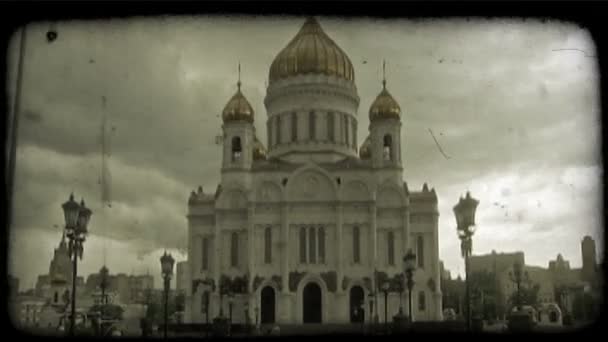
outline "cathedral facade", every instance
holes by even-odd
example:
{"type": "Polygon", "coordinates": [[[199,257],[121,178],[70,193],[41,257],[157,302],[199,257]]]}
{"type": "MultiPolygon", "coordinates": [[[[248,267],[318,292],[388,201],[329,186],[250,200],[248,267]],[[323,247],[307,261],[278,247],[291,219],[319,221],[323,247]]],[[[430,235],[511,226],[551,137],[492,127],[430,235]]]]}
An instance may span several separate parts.
{"type": "Polygon", "coordinates": [[[389,92],[385,80],[369,111],[369,134],[359,146],[357,134],[357,115],[359,104],[354,68],[348,56],[324,31],[315,19],[309,17],[297,34],[277,56],[270,67],[268,88],[264,102],[267,113],[267,149],[254,128],[255,113],[240,89],[240,79],[235,93],[223,110],[223,155],[220,184],[214,192],[193,191],[188,201],[188,252],[185,321],[192,323],[205,323],[220,315],[231,315],[233,323],[342,323],[367,321],[377,315],[383,322],[385,311],[384,289],[388,290],[387,311],[389,321],[401,309],[408,314],[408,291],[404,286],[402,258],[410,248],[417,256],[412,297],[413,320],[442,320],[438,242],[438,213],[436,192],[425,184],[420,191],[411,190],[403,180],[401,128],[403,119],[399,105],[389,92]]]}

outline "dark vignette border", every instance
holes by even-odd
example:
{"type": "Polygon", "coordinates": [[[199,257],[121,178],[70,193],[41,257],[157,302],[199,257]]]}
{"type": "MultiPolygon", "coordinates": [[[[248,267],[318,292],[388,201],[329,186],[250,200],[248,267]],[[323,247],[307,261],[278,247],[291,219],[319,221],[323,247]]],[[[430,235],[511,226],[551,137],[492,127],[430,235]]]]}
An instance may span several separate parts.
{"type": "MultiPolygon", "coordinates": [[[[449,1],[409,2],[401,1],[379,2],[347,2],[343,1],[325,2],[298,2],[294,1],[278,2],[269,1],[263,2],[244,1],[238,2],[204,2],[182,1],[178,2],[142,1],[109,2],[95,1],[86,2],[64,1],[59,2],[41,1],[32,1],[22,2],[10,1],[0,3],[0,12],[2,73],[0,79],[6,80],[7,73],[6,54],[11,37],[26,23],[40,21],[78,20],[183,15],[284,15],[296,16],[313,15],[348,17],[354,19],[358,17],[391,18],[405,18],[415,20],[423,20],[428,18],[466,17],[505,18],[514,17],[532,19],[569,21],[575,23],[589,30],[596,44],[601,75],[605,74],[606,56],[606,36],[602,34],[607,25],[604,13],[608,13],[608,4],[597,2],[551,2],[547,1],[525,2],[461,2],[449,1]]],[[[9,175],[4,174],[5,199],[1,217],[5,218],[4,231],[5,238],[0,240],[0,248],[4,253],[4,262],[0,262],[0,270],[4,280],[1,285],[3,299],[8,299],[8,288],[7,267],[12,185],[9,175]]],[[[11,122],[9,105],[11,101],[7,98],[7,94],[4,90],[0,94],[0,98],[5,114],[2,129],[4,145],[10,141],[12,130],[8,127],[11,122]]],[[[574,334],[590,335],[600,328],[604,317],[604,301],[600,318],[594,325],[584,330],[552,336],[569,338],[574,334]]],[[[2,330],[6,334],[21,336],[26,334],[15,329],[10,322],[8,311],[5,306],[1,313],[1,321],[8,329],[2,330]]],[[[602,113],[605,113],[606,98],[602,78],[600,77],[600,92],[602,99],[602,113]]],[[[508,335],[490,335],[494,338],[513,338],[508,335]]],[[[602,124],[602,135],[605,140],[605,128],[602,124]]],[[[5,154],[4,162],[8,163],[9,154],[5,154]]],[[[604,202],[604,215],[608,212],[604,202]]],[[[605,275],[605,261],[602,265],[605,275]]],[[[606,151],[602,146],[602,155],[606,151]]],[[[350,339],[354,336],[342,336],[350,339]]],[[[374,335],[375,339],[383,337],[374,335]]],[[[399,336],[391,338],[403,338],[399,336]]]]}

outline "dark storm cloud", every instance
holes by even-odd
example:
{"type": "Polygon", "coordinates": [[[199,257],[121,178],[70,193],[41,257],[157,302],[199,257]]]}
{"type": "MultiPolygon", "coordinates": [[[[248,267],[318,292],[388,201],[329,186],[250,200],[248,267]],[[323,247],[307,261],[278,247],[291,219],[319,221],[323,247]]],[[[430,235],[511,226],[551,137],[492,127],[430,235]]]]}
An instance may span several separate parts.
{"type": "MultiPolygon", "coordinates": [[[[213,143],[221,130],[221,109],[236,90],[237,63],[241,62],[243,91],[256,112],[256,129],[261,142],[266,142],[266,118],[263,102],[269,67],[274,57],[298,31],[302,18],[209,18],[201,17],[58,23],[59,38],[50,45],[45,40],[46,23],[29,27],[23,86],[23,118],[20,126],[14,229],[47,229],[63,220],[59,207],[72,190],[95,208],[92,234],[119,243],[130,257],[150,256],[161,248],[184,248],[186,241],[186,201],[190,190],[202,185],[206,192],[214,192],[219,178],[221,147],[213,143]],[[108,164],[111,174],[112,208],[101,209],[101,124],[104,111],[107,117],[108,164]],[[103,108],[102,95],[108,100],[103,108]]],[[[477,250],[534,247],[535,252],[526,260],[543,260],[554,251],[535,248],[544,233],[558,229],[564,242],[550,245],[561,248],[577,262],[579,237],[598,228],[599,191],[589,191],[600,182],[598,80],[596,60],[585,56],[596,54],[588,32],[569,24],[493,20],[401,21],[341,20],[337,18],[320,18],[323,28],[353,60],[360,98],[358,137],[361,143],[368,134],[368,108],[381,89],[382,59],[386,59],[388,89],[402,106],[404,178],[415,191],[426,181],[438,191],[440,204],[441,254],[448,268],[456,269],[459,261],[451,207],[467,189],[481,197],[479,216],[484,228],[478,233],[477,250]],[[498,199],[510,207],[507,215],[491,205],[498,199]],[[529,233],[524,245],[516,245],[516,232],[529,233]],[[586,228],[574,229],[575,220],[586,228]],[[586,53],[558,49],[577,48],[586,53]]],[[[14,76],[8,77],[9,91],[13,92],[14,76]]],[[[15,61],[15,48],[8,57],[15,61]]]]}

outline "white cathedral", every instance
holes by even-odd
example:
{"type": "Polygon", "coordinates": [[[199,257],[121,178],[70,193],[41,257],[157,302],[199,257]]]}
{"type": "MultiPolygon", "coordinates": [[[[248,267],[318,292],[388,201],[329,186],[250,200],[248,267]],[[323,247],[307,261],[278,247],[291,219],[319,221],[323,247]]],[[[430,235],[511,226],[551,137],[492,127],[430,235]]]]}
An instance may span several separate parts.
{"type": "Polygon", "coordinates": [[[385,310],[383,289],[389,288],[387,313],[389,321],[403,307],[403,313],[408,314],[408,292],[403,280],[403,257],[410,248],[417,255],[412,296],[413,321],[442,320],[438,244],[438,214],[436,193],[425,184],[421,191],[410,190],[402,178],[401,108],[386,88],[386,81],[369,110],[369,134],[359,149],[357,139],[357,115],[359,102],[353,66],[348,56],[324,31],[315,18],[308,18],[297,34],[276,57],[270,67],[268,88],[264,102],[267,113],[267,150],[255,132],[253,109],[239,88],[223,110],[223,155],[220,184],[214,193],[205,193],[202,188],[192,192],[188,202],[188,249],[185,323],[211,323],[215,317],[232,315],[232,323],[274,323],[285,324],[366,322],[377,315],[383,323],[385,310]]]}

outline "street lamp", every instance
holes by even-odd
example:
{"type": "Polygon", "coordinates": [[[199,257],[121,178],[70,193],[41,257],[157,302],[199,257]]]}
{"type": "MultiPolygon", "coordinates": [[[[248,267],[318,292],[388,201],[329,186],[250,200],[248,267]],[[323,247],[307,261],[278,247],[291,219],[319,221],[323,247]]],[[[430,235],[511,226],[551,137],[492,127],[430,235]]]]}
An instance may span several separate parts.
{"type": "Polygon", "coordinates": [[[458,203],[453,207],[457,223],[457,230],[458,236],[461,241],[461,252],[465,261],[466,293],[467,323],[467,327],[469,331],[471,328],[471,315],[470,292],[469,263],[470,256],[472,252],[472,240],[475,230],[475,214],[479,201],[471,197],[470,192],[467,193],[465,198],[460,198],[458,203]]]}
{"type": "Polygon", "coordinates": [[[515,262],[513,266],[513,271],[509,271],[509,276],[510,280],[516,284],[517,291],[516,300],[516,305],[517,311],[521,311],[522,309],[521,289],[521,285],[522,281],[529,281],[529,276],[527,271],[523,271],[523,267],[519,262],[515,262]]]}
{"type": "Polygon", "coordinates": [[[165,251],[160,259],[161,265],[162,276],[164,280],[164,338],[167,339],[168,321],[168,300],[170,285],[171,278],[173,273],[174,260],[172,256],[165,251]]]}
{"type": "Polygon", "coordinates": [[[384,281],[382,285],[381,284],[381,289],[384,294],[384,317],[385,328],[388,332],[388,322],[387,318],[388,308],[388,295],[390,288],[390,284],[388,281],[384,281]]]}
{"type": "Polygon", "coordinates": [[[407,253],[403,258],[404,264],[404,269],[406,277],[406,283],[408,290],[408,295],[409,303],[408,301],[409,311],[409,321],[413,323],[412,308],[412,294],[414,283],[413,278],[413,274],[415,270],[416,266],[415,264],[416,256],[410,248],[407,253]]]}
{"type": "Polygon", "coordinates": [[[73,193],[71,194],[69,200],[62,205],[65,219],[65,234],[69,241],[68,247],[69,255],[73,262],[72,282],[71,317],[70,335],[74,336],[75,330],[76,306],[75,308],[76,294],[77,268],[77,262],[78,258],[82,259],[83,253],[83,245],[88,232],[87,228],[92,212],[92,211],[86,207],[83,199],[79,205],[74,199],[73,193]]]}

